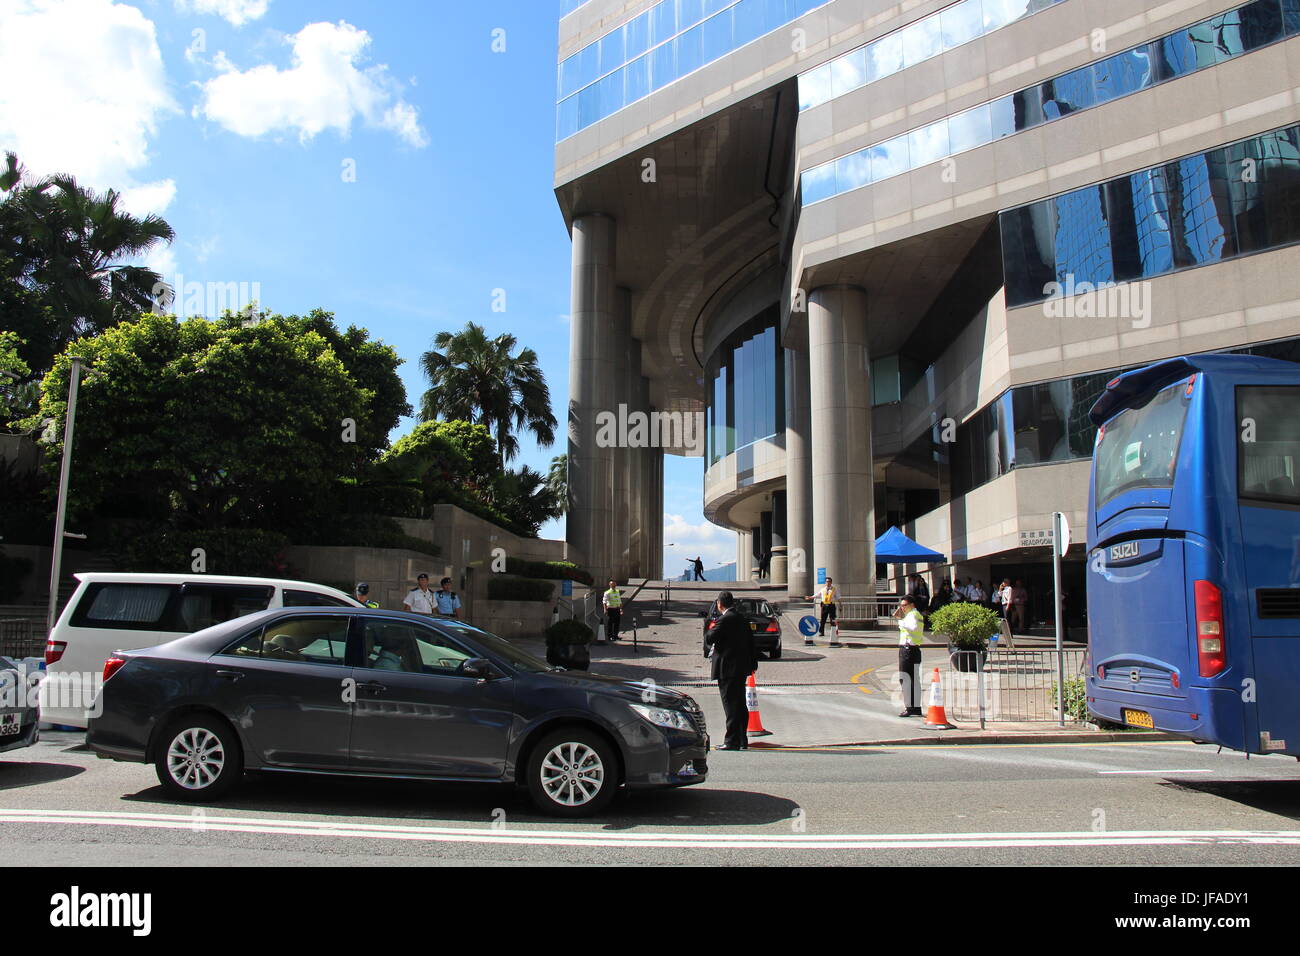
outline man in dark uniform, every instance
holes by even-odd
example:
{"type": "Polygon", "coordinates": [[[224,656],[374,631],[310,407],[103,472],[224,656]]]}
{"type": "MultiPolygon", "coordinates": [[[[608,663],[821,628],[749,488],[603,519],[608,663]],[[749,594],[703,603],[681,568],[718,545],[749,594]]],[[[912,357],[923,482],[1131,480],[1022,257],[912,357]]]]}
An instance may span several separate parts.
{"type": "Polygon", "coordinates": [[[748,711],[746,701],[746,681],[757,668],[757,656],[752,630],[748,621],[735,607],[735,599],[730,591],[721,591],[715,603],[721,616],[706,637],[711,659],[711,677],[717,680],[725,713],[726,729],[724,743],[718,746],[718,750],[742,750],[747,748],[748,711]]]}

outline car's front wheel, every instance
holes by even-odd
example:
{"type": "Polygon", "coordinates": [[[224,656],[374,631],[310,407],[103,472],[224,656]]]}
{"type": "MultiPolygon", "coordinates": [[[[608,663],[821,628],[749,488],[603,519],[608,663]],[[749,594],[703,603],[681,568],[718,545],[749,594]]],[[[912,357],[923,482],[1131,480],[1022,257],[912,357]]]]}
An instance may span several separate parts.
{"type": "Polygon", "coordinates": [[[155,765],[159,781],[171,796],[186,800],[207,800],[222,797],[237,783],[242,773],[242,751],[234,733],[224,722],[212,716],[197,713],[174,720],[164,732],[155,765]]]}
{"type": "Polygon", "coordinates": [[[556,730],[545,736],[531,752],[526,772],[529,792],[537,807],[548,814],[569,817],[588,816],[600,812],[614,797],[618,787],[618,766],[613,747],[604,737],[594,731],[579,727],[556,730]]]}

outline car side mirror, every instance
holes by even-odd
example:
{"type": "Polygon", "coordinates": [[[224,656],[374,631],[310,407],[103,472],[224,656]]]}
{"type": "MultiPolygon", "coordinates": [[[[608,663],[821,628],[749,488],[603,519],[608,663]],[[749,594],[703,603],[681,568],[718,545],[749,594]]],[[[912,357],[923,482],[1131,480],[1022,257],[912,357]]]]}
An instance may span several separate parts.
{"type": "Polygon", "coordinates": [[[465,660],[461,666],[461,672],[465,675],[481,680],[489,680],[499,676],[489,661],[484,658],[472,658],[465,660]]]}

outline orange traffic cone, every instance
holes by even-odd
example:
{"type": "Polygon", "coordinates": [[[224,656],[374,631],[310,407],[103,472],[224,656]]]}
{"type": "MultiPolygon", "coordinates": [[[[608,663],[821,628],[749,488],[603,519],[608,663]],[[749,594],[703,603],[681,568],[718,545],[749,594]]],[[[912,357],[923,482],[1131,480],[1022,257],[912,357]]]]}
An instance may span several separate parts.
{"type": "Polygon", "coordinates": [[[771,732],[763,728],[757,697],[757,687],[755,674],[751,673],[748,678],[746,690],[746,703],[749,714],[747,733],[749,737],[771,735],[771,732]]]}
{"type": "Polygon", "coordinates": [[[939,670],[938,666],[934,670],[927,703],[925,727],[936,729],[957,729],[948,722],[943,701],[943,692],[939,670]]]}

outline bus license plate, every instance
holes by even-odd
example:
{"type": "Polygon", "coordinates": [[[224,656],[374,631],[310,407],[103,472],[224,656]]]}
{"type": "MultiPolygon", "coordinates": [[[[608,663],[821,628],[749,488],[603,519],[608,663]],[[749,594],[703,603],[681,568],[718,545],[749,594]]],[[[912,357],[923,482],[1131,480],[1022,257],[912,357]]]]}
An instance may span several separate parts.
{"type": "Polygon", "coordinates": [[[0,736],[6,736],[16,734],[20,731],[20,715],[16,713],[0,715],[0,736]]]}
{"type": "Polygon", "coordinates": [[[1122,715],[1125,723],[1130,725],[1153,730],[1155,729],[1153,717],[1146,712],[1134,710],[1124,709],[1122,715]]]}

